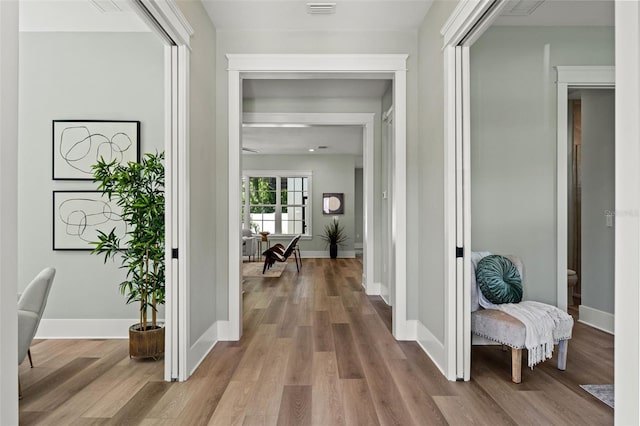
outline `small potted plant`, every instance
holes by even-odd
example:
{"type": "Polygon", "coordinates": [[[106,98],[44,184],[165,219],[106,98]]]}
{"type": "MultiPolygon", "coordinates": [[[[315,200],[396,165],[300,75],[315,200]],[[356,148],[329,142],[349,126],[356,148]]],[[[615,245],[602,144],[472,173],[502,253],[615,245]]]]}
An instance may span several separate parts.
{"type": "Polygon", "coordinates": [[[164,354],[164,341],[165,333],[164,324],[157,321],[157,306],[165,303],[165,238],[164,153],[146,154],[140,163],[130,162],[126,165],[119,164],[115,161],[107,163],[102,159],[93,167],[94,181],[99,183],[98,188],[109,200],[114,200],[121,209],[121,218],[126,223],[128,231],[122,239],[115,234],[115,228],[107,234],[103,232],[98,233],[99,241],[93,243],[95,247],[92,253],[103,254],[105,263],[110,258],[120,257],[122,261],[121,267],[127,271],[126,278],[120,285],[120,292],[127,297],[127,303],[139,302],[139,323],[131,326],[129,330],[129,351],[130,357],[152,358],[157,359],[164,354]],[[149,312],[151,316],[150,322],[148,316],[149,312]]]}
{"type": "Polygon", "coordinates": [[[343,244],[348,238],[344,233],[344,229],[339,223],[339,221],[334,219],[334,220],[325,226],[323,234],[319,236],[326,242],[329,247],[330,251],[330,257],[333,259],[337,258],[338,250],[338,246],[343,244]]]}

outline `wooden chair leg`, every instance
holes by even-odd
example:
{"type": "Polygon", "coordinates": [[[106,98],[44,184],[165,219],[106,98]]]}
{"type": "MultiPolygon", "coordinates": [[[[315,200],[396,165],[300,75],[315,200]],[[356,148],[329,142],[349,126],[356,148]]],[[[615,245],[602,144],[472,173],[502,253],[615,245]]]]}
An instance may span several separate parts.
{"type": "Polygon", "coordinates": [[[521,383],[521,367],[522,353],[522,349],[511,348],[512,360],[512,382],[517,383],[521,383]]]}
{"type": "Polygon", "coordinates": [[[298,263],[298,255],[295,250],[295,248],[293,252],[295,258],[296,266],[298,273],[300,269],[298,263]]]}
{"type": "Polygon", "coordinates": [[[33,368],[32,356],[31,355],[30,349],[29,348],[27,353],[30,364],[30,367],[33,368]]]}
{"type": "Polygon", "coordinates": [[[22,397],[21,385],[21,382],[19,377],[18,376],[19,395],[19,399],[22,399],[23,395],[22,397]]]}
{"type": "Polygon", "coordinates": [[[558,359],[557,368],[564,371],[566,368],[567,355],[568,347],[568,340],[561,340],[558,344],[558,359]]]}

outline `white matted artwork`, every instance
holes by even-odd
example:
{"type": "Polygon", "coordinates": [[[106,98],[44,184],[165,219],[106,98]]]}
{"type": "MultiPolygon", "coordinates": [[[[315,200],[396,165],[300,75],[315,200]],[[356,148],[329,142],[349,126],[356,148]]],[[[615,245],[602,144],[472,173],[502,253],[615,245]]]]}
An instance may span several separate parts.
{"type": "Polygon", "coordinates": [[[53,180],[93,180],[92,166],[102,158],[107,162],[115,161],[125,164],[130,161],[139,162],[140,121],[79,120],[53,120],[52,125],[52,176],[53,180]]]}
{"type": "Polygon", "coordinates": [[[95,246],[90,243],[99,241],[98,230],[108,234],[113,230],[117,236],[123,239],[127,236],[127,224],[122,220],[120,207],[116,204],[115,200],[111,201],[99,191],[53,191],[53,250],[92,250],[95,246]]]}

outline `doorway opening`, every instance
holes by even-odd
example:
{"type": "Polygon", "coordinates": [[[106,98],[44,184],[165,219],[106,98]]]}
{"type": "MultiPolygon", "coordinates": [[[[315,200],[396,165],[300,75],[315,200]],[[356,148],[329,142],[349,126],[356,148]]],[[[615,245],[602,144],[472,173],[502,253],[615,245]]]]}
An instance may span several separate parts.
{"type": "MultiPolygon", "coordinates": [[[[241,89],[243,79],[260,78],[281,79],[284,71],[293,79],[378,78],[392,79],[393,83],[393,103],[396,117],[394,155],[392,163],[393,193],[397,194],[394,204],[392,221],[393,237],[391,243],[391,264],[396,264],[394,278],[396,285],[392,300],[394,306],[393,317],[393,335],[399,339],[404,339],[411,335],[406,318],[406,225],[404,220],[406,200],[406,173],[403,165],[406,155],[406,75],[405,67],[406,55],[228,55],[229,65],[229,242],[230,249],[229,264],[229,340],[240,339],[242,325],[241,286],[240,207],[241,157],[242,139],[240,130],[243,119],[241,89]]],[[[380,290],[366,265],[364,269],[364,284],[368,294],[378,294],[380,290]]],[[[373,222],[372,217],[365,211],[364,240],[371,239],[373,222]]],[[[367,187],[367,180],[365,176],[365,209],[369,211],[367,195],[372,188],[367,187]]],[[[363,242],[365,250],[373,252],[373,245],[363,242]]],[[[365,164],[374,159],[365,153],[365,164]]],[[[365,252],[366,263],[372,256],[365,252]]],[[[364,125],[367,130],[366,123],[361,122],[352,124],[364,125]]],[[[365,173],[374,172],[371,166],[365,173]]]]}

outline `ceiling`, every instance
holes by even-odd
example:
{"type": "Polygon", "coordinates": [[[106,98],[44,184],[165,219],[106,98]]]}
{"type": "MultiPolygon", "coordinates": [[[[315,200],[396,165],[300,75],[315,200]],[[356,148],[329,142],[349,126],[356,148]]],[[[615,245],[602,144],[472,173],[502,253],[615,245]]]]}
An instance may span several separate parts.
{"type": "Polygon", "coordinates": [[[130,8],[127,1],[121,0],[20,0],[19,15],[19,29],[23,32],[149,32],[148,26],[130,8]]]}
{"type": "MultiPolygon", "coordinates": [[[[258,154],[272,154],[276,155],[289,154],[299,155],[301,154],[312,155],[322,154],[363,156],[363,126],[336,126],[326,125],[324,126],[317,126],[289,128],[275,127],[242,127],[243,148],[259,150],[258,154]],[[318,149],[319,146],[326,146],[326,149],[318,149]],[[316,149],[313,153],[308,150],[311,148],[316,149]]],[[[255,155],[255,153],[245,151],[244,155],[255,155]]]]}
{"type": "Polygon", "coordinates": [[[300,0],[202,0],[206,10],[218,30],[317,30],[323,31],[340,30],[380,31],[399,30],[415,30],[420,26],[432,2],[428,0],[327,0],[336,4],[335,14],[311,15],[306,12],[306,1],[300,0]]]}
{"type": "Polygon", "coordinates": [[[495,21],[493,25],[510,26],[614,26],[614,0],[547,0],[542,2],[534,0],[514,0],[503,10],[502,15],[495,21]],[[520,16],[506,16],[513,6],[530,6],[535,8],[531,14],[520,16]]]}

